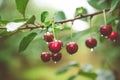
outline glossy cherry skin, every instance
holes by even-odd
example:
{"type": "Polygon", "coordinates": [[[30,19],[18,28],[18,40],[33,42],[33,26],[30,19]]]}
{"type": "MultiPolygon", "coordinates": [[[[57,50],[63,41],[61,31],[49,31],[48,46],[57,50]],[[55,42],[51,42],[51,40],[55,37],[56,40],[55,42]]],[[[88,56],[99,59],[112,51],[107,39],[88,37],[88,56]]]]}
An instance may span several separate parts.
{"type": "Polygon", "coordinates": [[[62,57],[62,56],[61,52],[57,52],[59,53],[53,53],[52,56],[52,60],[58,62],[56,61],[60,61],[62,57]]]}
{"type": "Polygon", "coordinates": [[[112,31],[112,27],[109,25],[103,25],[105,26],[101,26],[100,29],[100,33],[104,36],[109,36],[112,31]]]}
{"type": "Polygon", "coordinates": [[[44,34],[44,39],[46,42],[50,42],[53,41],[54,37],[52,33],[47,32],[47,33],[44,34]]]}
{"type": "Polygon", "coordinates": [[[96,47],[97,43],[97,40],[94,38],[90,38],[86,40],[85,43],[88,48],[92,48],[96,47]]]}
{"type": "Polygon", "coordinates": [[[48,46],[50,51],[53,53],[56,53],[60,51],[63,45],[63,44],[60,40],[57,40],[50,42],[48,46]]]}
{"type": "Polygon", "coordinates": [[[62,48],[63,46],[63,42],[59,40],[58,41],[61,45],[62,48]]]}
{"type": "Polygon", "coordinates": [[[50,61],[51,55],[49,52],[42,52],[41,56],[41,60],[44,62],[46,62],[50,61]]]}
{"type": "Polygon", "coordinates": [[[113,30],[109,36],[109,39],[114,40],[116,40],[118,36],[118,32],[114,31],[113,30]]]}
{"type": "Polygon", "coordinates": [[[73,42],[69,42],[68,44],[67,42],[66,49],[69,54],[73,54],[77,52],[78,51],[78,47],[77,43],[73,42]]]}

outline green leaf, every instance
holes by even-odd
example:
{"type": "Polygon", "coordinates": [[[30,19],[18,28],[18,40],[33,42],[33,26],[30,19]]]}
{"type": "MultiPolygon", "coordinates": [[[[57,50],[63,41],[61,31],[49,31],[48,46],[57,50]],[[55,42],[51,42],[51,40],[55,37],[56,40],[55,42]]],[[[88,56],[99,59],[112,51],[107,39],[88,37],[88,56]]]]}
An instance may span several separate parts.
{"type": "Polygon", "coordinates": [[[49,21],[44,22],[44,26],[46,27],[50,27],[51,23],[50,19],[49,21]]]}
{"type": "Polygon", "coordinates": [[[120,4],[120,0],[112,0],[111,7],[109,12],[112,12],[117,6],[119,2],[120,4]]]}
{"type": "Polygon", "coordinates": [[[72,67],[78,67],[80,65],[76,62],[72,62],[70,63],[66,66],[60,69],[55,73],[57,74],[62,74],[66,72],[72,67]]]}
{"type": "Polygon", "coordinates": [[[85,29],[87,30],[80,31],[72,34],[75,36],[73,36],[74,40],[76,40],[80,38],[78,37],[82,37],[87,34],[90,33],[90,29],[85,29]]]}
{"type": "Polygon", "coordinates": [[[45,22],[45,20],[49,14],[48,11],[45,11],[41,13],[41,22],[45,22]]]}
{"type": "Polygon", "coordinates": [[[118,19],[118,16],[112,16],[109,18],[107,18],[107,24],[109,24],[115,20],[118,19]]]}
{"type": "Polygon", "coordinates": [[[11,21],[5,20],[0,20],[0,24],[6,24],[10,22],[11,21]]]}
{"type": "Polygon", "coordinates": [[[70,67],[78,67],[80,65],[76,62],[74,61],[72,62],[71,62],[67,65],[70,67]]]}
{"type": "Polygon", "coordinates": [[[23,19],[17,19],[13,20],[13,22],[20,22],[25,20],[23,19]]]}
{"type": "Polygon", "coordinates": [[[0,36],[5,36],[10,35],[11,32],[9,32],[5,30],[0,30],[0,36]]]}
{"type": "MultiPolygon", "coordinates": [[[[77,9],[76,7],[75,16],[75,17],[82,16],[80,15],[87,14],[88,13],[86,8],[82,7],[78,7],[77,9]]],[[[80,19],[80,20],[87,21],[87,17],[85,18],[80,19]]]]}
{"type": "Polygon", "coordinates": [[[120,20],[117,25],[117,31],[120,35],[120,20]]]}
{"type": "Polygon", "coordinates": [[[106,39],[102,36],[100,35],[99,35],[99,41],[102,42],[106,39]]]}
{"type": "Polygon", "coordinates": [[[15,0],[17,9],[25,18],[25,13],[27,4],[29,0],[15,0]]]}
{"type": "Polygon", "coordinates": [[[55,13],[54,16],[54,20],[57,21],[65,20],[66,18],[66,17],[63,11],[59,11],[55,13]]]}
{"type": "Polygon", "coordinates": [[[79,72],[79,76],[80,75],[94,79],[97,77],[97,74],[93,72],[85,72],[82,70],[80,70],[79,72]]]}
{"type": "MultiPolygon", "coordinates": [[[[86,35],[90,33],[90,29],[87,29],[85,30],[73,33],[73,38],[76,42],[81,36],[81,38],[86,35]]],[[[70,41],[71,41],[70,36],[70,35],[67,36],[62,38],[62,40],[67,42],[70,41]]],[[[64,30],[70,30],[70,28],[69,27],[65,27],[64,30]]]]}
{"type": "Polygon", "coordinates": [[[93,7],[98,10],[102,10],[106,8],[107,8],[111,7],[108,5],[111,4],[106,1],[108,0],[88,0],[88,3],[93,7]]]}
{"type": "Polygon", "coordinates": [[[38,33],[32,32],[34,33],[31,33],[23,38],[20,43],[19,48],[19,52],[21,52],[25,50],[33,39],[34,39],[37,34],[38,33]]]}
{"type": "Polygon", "coordinates": [[[62,24],[58,23],[57,23],[55,24],[54,25],[54,29],[62,30],[63,28],[62,24]]]}
{"type": "Polygon", "coordinates": [[[2,17],[0,15],[0,24],[7,24],[9,22],[11,21],[6,20],[2,20],[2,17]]]}
{"type": "Polygon", "coordinates": [[[73,80],[79,75],[73,75],[69,77],[68,80],[73,80]]]}
{"type": "Polygon", "coordinates": [[[68,71],[69,67],[66,66],[60,69],[56,72],[57,75],[62,74],[68,71]]]}
{"type": "Polygon", "coordinates": [[[35,20],[36,19],[34,15],[27,21],[27,24],[34,24],[35,20]]]}
{"type": "Polygon", "coordinates": [[[88,13],[86,8],[82,7],[78,7],[77,9],[76,7],[75,17],[80,16],[82,14],[87,14],[88,13]]]}

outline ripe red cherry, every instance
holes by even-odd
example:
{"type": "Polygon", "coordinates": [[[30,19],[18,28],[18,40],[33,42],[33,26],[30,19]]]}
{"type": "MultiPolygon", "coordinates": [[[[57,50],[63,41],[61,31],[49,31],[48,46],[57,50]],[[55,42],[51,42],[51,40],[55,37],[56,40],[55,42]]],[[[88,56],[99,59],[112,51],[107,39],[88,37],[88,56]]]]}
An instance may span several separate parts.
{"type": "Polygon", "coordinates": [[[63,42],[59,40],[58,41],[61,45],[62,48],[63,46],[63,42]]]}
{"type": "Polygon", "coordinates": [[[44,62],[46,62],[50,61],[51,55],[49,52],[42,52],[41,56],[41,60],[44,62]]]}
{"type": "Polygon", "coordinates": [[[113,30],[109,36],[110,39],[112,40],[116,40],[118,35],[118,32],[114,31],[113,30]]]}
{"type": "Polygon", "coordinates": [[[77,43],[73,42],[69,42],[68,44],[67,42],[66,49],[69,54],[73,54],[77,52],[78,48],[78,47],[77,43]]]}
{"type": "Polygon", "coordinates": [[[54,37],[52,33],[47,32],[47,33],[44,34],[44,39],[46,42],[50,42],[53,41],[54,37]]]}
{"type": "Polygon", "coordinates": [[[60,51],[62,46],[63,46],[63,44],[60,40],[56,40],[51,42],[50,42],[48,46],[50,51],[54,53],[56,53],[60,51]]]}
{"type": "Polygon", "coordinates": [[[109,36],[112,31],[112,27],[109,25],[103,25],[105,26],[101,26],[100,29],[100,33],[104,36],[109,36]]]}
{"type": "Polygon", "coordinates": [[[94,38],[90,38],[88,39],[87,39],[85,43],[88,48],[92,48],[96,47],[97,43],[97,40],[94,38]]]}
{"type": "Polygon", "coordinates": [[[52,60],[56,62],[61,60],[62,55],[61,52],[57,52],[59,53],[53,53],[52,56],[52,60]]]}

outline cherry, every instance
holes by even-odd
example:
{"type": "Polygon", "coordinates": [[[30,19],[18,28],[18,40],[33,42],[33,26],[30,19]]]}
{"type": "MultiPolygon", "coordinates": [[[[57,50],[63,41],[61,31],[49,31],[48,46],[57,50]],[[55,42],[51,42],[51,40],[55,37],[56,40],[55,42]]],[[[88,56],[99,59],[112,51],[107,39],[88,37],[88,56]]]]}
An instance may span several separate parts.
{"type": "Polygon", "coordinates": [[[88,48],[94,48],[97,44],[97,40],[94,38],[91,38],[87,39],[85,43],[88,48]]]}
{"type": "Polygon", "coordinates": [[[46,42],[50,42],[53,41],[54,37],[52,33],[47,32],[47,33],[44,34],[44,39],[46,42]]]}
{"type": "Polygon", "coordinates": [[[48,52],[42,52],[41,56],[41,60],[44,62],[46,62],[50,61],[51,54],[48,52]]]}
{"type": "Polygon", "coordinates": [[[73,42],[69,42],[68,44],[67,42],[66,49],[69,54],[73,54],[77,52],[78,48],[78,47],[77,43],[73,42]]]}
{"type": "Polygon", "coordinates": [[[51,42],[50,42],[48,46],[50,51],[54,53],[56,53],[60,51],[62,46],[63,46],[63,44],[60,40],[56,40],[51,42]]]}
{"type": "Polygon", "coordinates": [[[109,25],[103,25],[105,26],[101,26],[100,29],[100,33],[104,36],[109,36],[112,31],[112,27],[109,25]]]}
{"type": "Polygon", "coordinates": [[[114,31],[112,31],[110,35],[108,37],[112,40],[116,40],[118,35],[118,32],[114,31]]]}
{"type": "Polygon", "coordinates": [[[58,41],[61,45],[62,48],[63,46],[63,42],[59,40],[58,41]]]}
{"type": "Polygon", "coordinates": [[[57,52],[59,53],[53,53],[52,56],[52,60],[56,62],[61,60],[62,55],[61,52],[57,52]]]}

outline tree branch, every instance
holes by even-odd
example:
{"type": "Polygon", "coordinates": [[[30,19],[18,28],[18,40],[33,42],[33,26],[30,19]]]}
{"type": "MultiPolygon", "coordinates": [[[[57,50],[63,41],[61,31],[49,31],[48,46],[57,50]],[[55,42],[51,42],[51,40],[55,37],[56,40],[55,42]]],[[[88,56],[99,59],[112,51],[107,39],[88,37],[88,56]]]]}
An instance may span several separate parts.
{"type": "MultiPolygon", "coordinates": [[[[78,19],[80,19],[91,16],[91,17],[99,14],[103,13],[103,11],[99,11],[91,14],[81,15],[78,17],[71,19],[64,20],[60,21],[56,21],[55,23],[61,23],[62,24],[63,23],[72,22],[78,19]]],[[[35,25],[33,26],[29,26],[21,28],[19,28],[19,30],[30,29],[43,28],[45,27],[40,25],[39,25],[35,25]]],[[[6,27],[4,26],[0,26],[0,29],[6,29],[6,27]]],[[[107,12],[111,9],[105,9],[105,12],[107,12]]]]}
{"type": "MultiPolygon", "coordinates": [[[[100,12],[96,12],[91,14],[82,15],[78,17],[72,19],[64,20],[56,22],[54,23],[62,23],[71,22],[75,20],[87,17],[92,16],[93,16],[103,13],[103,11],[98,11],[100,12]]],[[[105,9],[105,12],[107,12],[111,9],[105,9]]]]}

